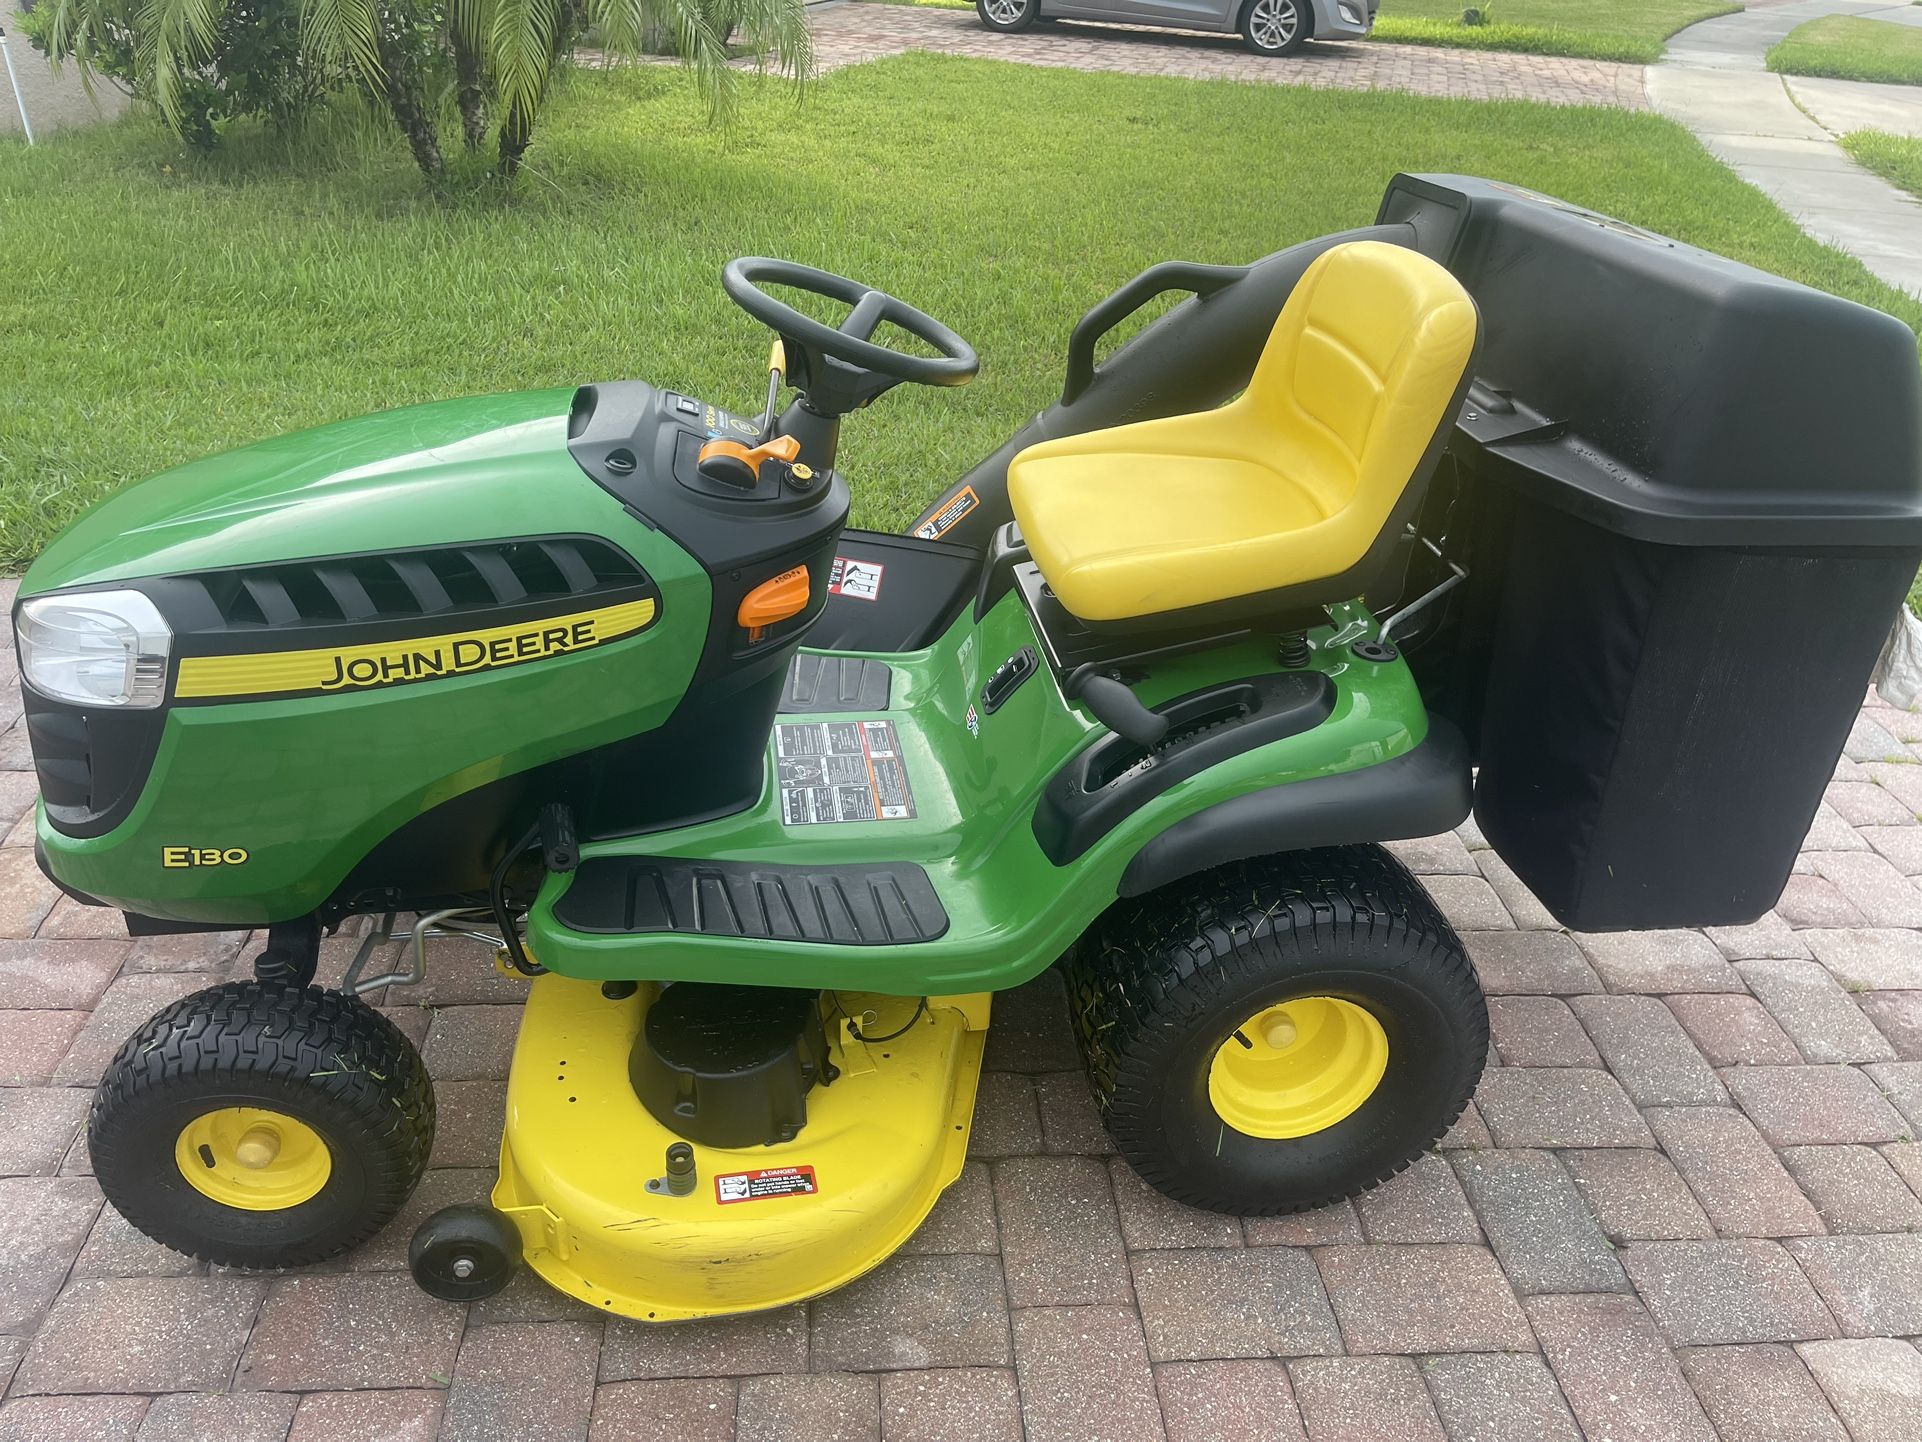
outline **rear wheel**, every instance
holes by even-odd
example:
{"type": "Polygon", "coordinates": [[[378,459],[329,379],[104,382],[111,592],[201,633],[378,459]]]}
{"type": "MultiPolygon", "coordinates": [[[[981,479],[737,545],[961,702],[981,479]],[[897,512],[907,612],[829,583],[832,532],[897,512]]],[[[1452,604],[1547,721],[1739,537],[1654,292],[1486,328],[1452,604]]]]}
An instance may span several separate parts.
{"type": "Polygon", "coordinates": [[[1248,0],[1241,13],[1239,27],[1247,48],[1263,56],[1281,56],[1296,53],[1307,38],[1309,30],[1308,0],[1248,0]]]}
{"type": "Polygon", "coordinates": [[[354,998],[313,988],[255,981],[229,983],[191,995],[156,1014],[123,1045],[98,1085],[87,1130],[97,1180],[113,1205],[139,1230],[177,1251],[220,1264],[248,1267],[295,1266],[333,1256],[371,1237],[401,1208],[425,1168],[434,1130],[434,1101],[424,1065],[412,1044],[391,1022],[354,998]]]}
{"type": "Polygon", "coordinates": [[[1070,966],[1071,1002],[1098,1106],[1118,1149],[1149,1184],[1184,1203],[1248,1216],[1318,1207],[1375,1185],[1403,1169],[1446,1131],[1469,1101],[1487,1054],[1486,1003],[1457,937],[1412,876],[1378,847],[1356,847],[1286,854],[1223,867],[1116,906],[1085,938],[1070,966]]]}
{"type": "Polygon", "coordinates": [[[976,0],[977,15],[983,25],[989,29],[1007,33],[1023,31],[1034,25],[1039,18],[1039,0],[976,0]]]}

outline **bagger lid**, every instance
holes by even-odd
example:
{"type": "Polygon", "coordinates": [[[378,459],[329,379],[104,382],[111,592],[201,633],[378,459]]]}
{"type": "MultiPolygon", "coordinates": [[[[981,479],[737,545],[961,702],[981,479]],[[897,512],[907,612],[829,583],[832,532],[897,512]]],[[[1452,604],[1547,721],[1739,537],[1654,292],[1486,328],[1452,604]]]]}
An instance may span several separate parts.
{"type": "Polygon", "coordinates": [[[1483,316],[1483,355],[1454,441],[1488,456],[1490,473],[1590,522],[1637,539],[1687,545],[1878,548],[1922,544],[1922,375],[1914,332],[1892,316],[1530,191],[1468,176],[1402,174],[1390,182],[1377,220],[1412,226],[1417,248],[1446,265],[1474,296],[1483,316]]]}

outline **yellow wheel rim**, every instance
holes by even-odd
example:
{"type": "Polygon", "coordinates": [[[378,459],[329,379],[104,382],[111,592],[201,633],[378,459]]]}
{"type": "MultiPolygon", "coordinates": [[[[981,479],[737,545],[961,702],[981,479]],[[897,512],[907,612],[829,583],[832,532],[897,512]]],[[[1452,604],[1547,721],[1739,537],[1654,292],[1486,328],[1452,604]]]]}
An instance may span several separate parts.
{"type": "Polygon", "coordinates": [[[1331,997],[1305,997],[1266,1007],[1248,1017],[1218,1050],[1209,1068],[1208,1089],[1211,1103],[1223,1122],[1246,1135],[1267,1139],[1296,1138],[1323,1131],[1354,1113],[1374,1092],[1386,1069],[1389,1047],[1383,1027],[1371,1014],[1351,1002],[1331,997]]]}
{"type": "Polygon", "coordinates": [[[183,1127],[176,1141],[176,1165],[191,1187],[213,1200],[242,1211],[274,1211],[295,1207],[320,1193],[331,1175],[331,1155],[322,1137],[307,1125],[281,1112],[248,1107],[231,1107],[203,1114],[183,1127]]]}

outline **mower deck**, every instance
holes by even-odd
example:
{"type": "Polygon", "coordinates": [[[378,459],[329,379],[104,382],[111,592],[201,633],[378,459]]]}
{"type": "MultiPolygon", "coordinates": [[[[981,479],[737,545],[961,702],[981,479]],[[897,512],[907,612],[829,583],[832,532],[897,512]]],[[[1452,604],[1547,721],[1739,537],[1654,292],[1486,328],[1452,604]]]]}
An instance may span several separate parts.
{"type": "Polygon", "coordinates": [[[658,988],[646,984],[629,998],[609,1001],[595,983],[547,975],[532,982],[512,1067],[495,1203],[519,1226],[527,1262],[553,1286],[597,1308],[646,1321],[669,1321],[771,1309],[835,1288],[877,1265],[912,1233],[963,1167],[989,1013],[988,995],[934,997],[901,1035],[866,1045],[851,1035],[845,1017],[877,1012],[869,1034],[887,1035],[915,1012],[915,1000],[844,992],[827,997],[830,1057],[840,1075],[809,1093],[807,1126],[789,1143],[740,1149],[694,1147],[695,1177],[687,1195],[672,1195],[662,1182],[666,1149],[682,1139],[644,1109],[629,1081],[629,1055],[658,988]]]}

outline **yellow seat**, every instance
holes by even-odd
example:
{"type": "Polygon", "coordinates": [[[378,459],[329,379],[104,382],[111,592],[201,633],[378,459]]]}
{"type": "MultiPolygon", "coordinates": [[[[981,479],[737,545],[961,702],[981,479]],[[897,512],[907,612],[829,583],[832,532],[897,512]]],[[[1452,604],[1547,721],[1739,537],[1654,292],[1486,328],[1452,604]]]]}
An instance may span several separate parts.
{"type": "Polygon", "coordinates": [[[1007,473],[1014,512],[1038,568],[1066,609],[1086,622],[1122,621],[1338,581],[1348,587],[1336,600],[1360,593],[1368,578],[1351,576],[1404,513],[1411,480],[1424,477],[1463,393],[1479,327],[1473,301],[1447,270],[1414,250],[1362,240],[1333,247],[1309,266],[1278,318],[1243,395],[1216,410],[1142,422],[1043,442],[1017,454],[1007,473]]]}

